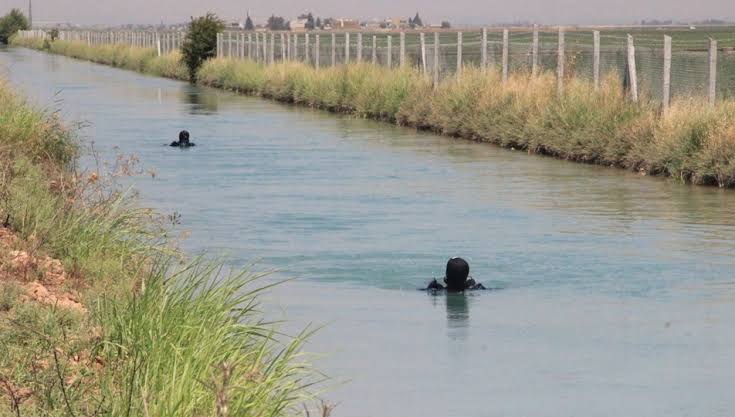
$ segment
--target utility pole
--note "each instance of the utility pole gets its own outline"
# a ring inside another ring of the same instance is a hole
[[[32,29],[33,27],[32,8],[32,0],[29,0],[28,8],[28,12],[29,28]]]

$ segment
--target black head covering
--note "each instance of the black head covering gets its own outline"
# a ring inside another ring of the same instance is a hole
[[[448,261],[446,269],[445,282],[447,285],[447,289],[451,291],[461,291],[465,289],[465,283],[469,275],[469,264],[463,259],[455,256]]]
[[[188,144],[189,142],[189,138],[190,136],[188,131],[184,130],[182,130],[179,134],[179,140],[180,144]]]

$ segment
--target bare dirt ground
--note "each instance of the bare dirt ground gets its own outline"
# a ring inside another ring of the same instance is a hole
[[[44,255],[38,255],[20,248],[24,246],[21,241],[13,232],[6,228],[0,228],[0,284],[14,283],[25,291],[21,296],[23,302],[34,302],[85,313],[86,309],[81,303],[77,294],[73,291],[69,291],[65,286],[69,276],[60,261]]]

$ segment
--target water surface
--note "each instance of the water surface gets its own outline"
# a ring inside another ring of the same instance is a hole
[[[294,329],[309,323],[326,324],[308,348],[329,354],[316,362],[327,374],[350,382],[333,390],[327,398],[339,403],[336,416],[723,416],[733,414],[732,378],[735,373],[735,256],[735,192],[685,185],[608,168],[575,164],[383,124],[283,105],[26,50],[0,50],[0,72],[34,101],[86,125],[83,131],[106,161],[118,154],[136,154],[144,170],[156,173],[133,179],[144,203],[167,213],[180,213],[180,230],[191,233],[183,245],[191,252],[227,253],[236,267],[257,259],[260,269],[278,269],[277,278],[298,278],[269,295],[268,314],[288,316]],[[448,256],[466,256],[476,279],[500,290],[463,296],[433,297],[414,289],[440,275]],[[165,147],[184,128],[191,132],[196,148],[183,150]]]

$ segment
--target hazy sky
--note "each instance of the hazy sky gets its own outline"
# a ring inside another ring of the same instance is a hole
[[[320,16],[369,18],[392,16],[409,16],[419,11],[425,21],[437,22],[445,18],[457,24],[475,24],[520,21],[532,21],[543,24],[578,23],[602,24],[607,23],[627,23],[653,18],[674,19],[735,18],[735,0],[558,0],[554,1],[536,0],[447,0],[443,1],[409,0],[309,0],[211,0],[207,1],[189,0],[33,0],[34,19],[39,20],[62,21],[83,24],[157,23],[162,20],[167,23],[186,21],[190,16],[212,11],[225,18],[234,19],[241,17],[249,9],[256,19],[265,18],[273,13],[289,18],[307,9]],[[0,16],[13,6],[27,10],[28,0],[0,0]]]

